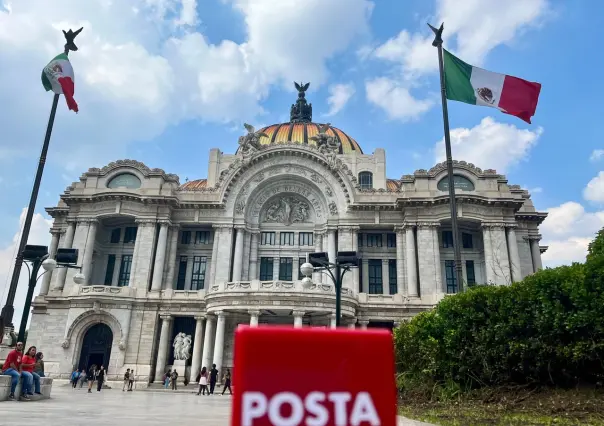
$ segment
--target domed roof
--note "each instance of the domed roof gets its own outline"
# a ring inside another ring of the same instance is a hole
[[[316,141],[309,139],[319,133],[319,128],[325,124],[312,123],[312,104],[308,104],[305,98],[305,93],[311,83],[301,84],[295,83],[295,86],[298,91],[298,98],[295,104],[292,104],[290,112],[290,122],[270,125],[259,130],[258,133],[263,133],[267,136],[261,136],[259,140],[260,144],[265,145],[280,144],[290,142],[298,142],[304,144],[316,145]],[[345,154],[356,152],[362,154],[363,152],[360,146],[356,141],[341,130],[328,124],[328,128],[325,133],[330,136],[333,136],[340,144],[339,154]]]

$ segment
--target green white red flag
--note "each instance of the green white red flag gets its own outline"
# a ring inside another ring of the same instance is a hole
[[[74,98],[74,72],[68,57],[65,53],[62,53],[49,62],[49,63],[44,69],[41,76],[43,85],[47,92],[51,90],[56,94],[64,94],[69,109],[78,112],[78,106]]]
[[[541,88],[541,83],[532,82],[511,76],[492,72],[467,64],[444,49],[444,64],[446,95],[447,99],[472,104],[496,108],[503,112],[517,117],[530,124],[531,118],[535,113]]]

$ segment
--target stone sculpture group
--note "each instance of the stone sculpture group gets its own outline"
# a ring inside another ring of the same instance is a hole
[[[176,335],[173,343],[174,351],[174,360],[188,360],[190,357],[192,342],[191,336],[181,332]]]

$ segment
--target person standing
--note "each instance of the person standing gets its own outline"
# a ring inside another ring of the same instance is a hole
[[[168,389],[170,384],[171,378],[171,370],[168,370],[168,372],[164,374],[164,378],[163,376],[164,382],[164,388],[167,389]]]
[[[79,386],[81,389],[83,385],[87,378],[87,374],[85,370],[86,369],[82,369],[81,374],[80,372],[79,382]]]
[[[207,384],[208,375],[206,367],[203,367],[198,377],[199,389],[197,395],[200,395],[203,391],[203,395],[205,395],[207,390],[208,393],[206,394],[210,395],[210,392],[208,391]]]
[[[171,375],[171,386],[172,390],[177,390],[177,385],[178,373],[175,368]]]
[[[133,389],[134,382],[135,376],[134,371],[133,369],[130,373],[129,382],[129,386],[128,391],[132,391]]]
[[[15,349],[9,352],[3,365],[2,370],[2,374],[11,376],[11,388],[9,396],[9,399],[14,400],[15,396],[14,394],[19,380],[22,376],[21,368],[22,360],[23,342],[17,342]],[[23,392],[22,398],[29,401],[29,396]]]
[[[216,368],[216,364],[212,364],[212,368],[210,371],[210,394],[214,395],[214,391],[217,381],[218,371]]]
[[[40,377],[45,377],[44,370],[43,352],[37,352],[36,355],[36,360],[34,368],[34,372],[36,372],[39,376]]]
[[[125,391],[127,386],[128,386],[129,382],[130,374],[130,369],[128,368],[124,375],[123,383],[123,387],[122,391]]]
[[[24,377],[24,385],[22,393],[32,396],[34,393],[32,390],[32,383],[33,383],[36,395],[41,395],[40,388],[40,376],[34,372],[35,362],[35,357],[37,350],[36,346],[31,346],[26,353],[22,358],[22,377]],[[25,378],[27,378],[27,389],[25,392]]]
[[[90,368],[88,374],[88,393],[92,393],[91,392],[92,387],[97,375],[97,368],[96,364],[93,364]]]
[[[231,374],[230,369],[226,369],[226,373],[224,375],[223,379],[224,385],[223,390],[221,395],[224,395],[227,388],[228,388],[230,396],[231,394],[232,396],[231,383]]]
[[[100,392],[105,379],[106,372],[103,365],[102,364],[99,371],[98,371],[96,379],[97,379],[97,391]]]

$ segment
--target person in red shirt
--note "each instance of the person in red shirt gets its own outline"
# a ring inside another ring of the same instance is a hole
[[[21,370],[22,358],[23,342],[17,342],[16,349],[12,350],[7,356],[4,364],[2,368],[2,374],[11,376],[11,389],[9,399],[15,399],[14,393],[22,373]],[[25,393],[23,396],[24,399],[30,399]]]
[[[41,395],[40,388],[40,376],[32,370],[34,370],[36,360],[35,357],[37,350],[36,346],[31,346],[26,353],[22,358],[22,376],[24,381],[23,388],[23,394],[29,395],[33,395],[32,390],[32,381],[35,388],[35,394]]]

